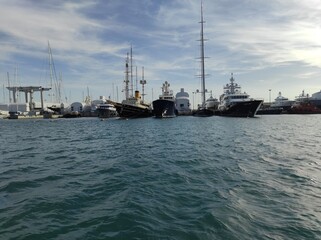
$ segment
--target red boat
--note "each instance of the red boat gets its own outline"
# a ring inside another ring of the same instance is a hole
[[[295,104],[289,109],[287,113],[292,114],[321,114],[321,110],[311,103],[309,102],[301,102],[296,104]]]

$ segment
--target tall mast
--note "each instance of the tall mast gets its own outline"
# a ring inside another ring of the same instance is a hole
[[[58,90],[58,103],[61,103],[62,101],[61,94],[62,96],[61,92],[62,84],[62,72],[60,72],[59,75]]]
[[[5,84],[3,84],[3,102],[5,103],[6,102],[5,99],[6,98],[5,95]]]
[[[50,86],[52,91],[54,91],[55,97],[55,102],[60,102],[61,95],[60,97],[59,95],[59,90],[60,92],[59,85],[55,68],[55,65],[53,59],[52,52],[49,41],[48,42],[48,54],[49,62]],[[53,102],[53,92],[51,95],[51,102]]]
[[[8,86],[10,89],[10,83],[9,72],[7,72],[7,76]],[[10,94],[10,90],[9,92],[9,103],[13,102],[12,101]]]
[[[125,95],[126,101],[129,97],[129,54],[127,53],[126,63],[125,70],[125,81],[124,79],[125,85]]]
[[[50,81],[51,95],[50,93],[51,97],[51,104],[53,101],[53,76],[52,65],[51,50],[49,40],[48,43],[48,59],[49,67]]]
[[[135,67],[136,71],[135,70],[136,78],[136,91],[138,91],[138,77],[137,73],[138,75],[137,70],[137,66]]]
[[[132,47],[131,45],[130,54],[130,70],[131,76],[130,74],[131,89],[131,95],[134,96],[133,87],[133,66],[132,51]]]
[[[202,106],[205,107],[205,74],[204,51],[204,30],[203,23],[204,25],[203,14],[203,3],[201,0],[201,22],[200,20],[201,26],[201,34],[200,32],[201,37],[200,42],[201,40],[201,78],[202,84],[201,89],[202,89],[201,93],[202,97]]]

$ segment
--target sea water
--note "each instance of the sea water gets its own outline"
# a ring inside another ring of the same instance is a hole
[[[152,118],[123,120],[113,119],[102,121],[96,118],[42,120],[0,120],[0,239],[190,239],[321,239],[321,115],[276,115],[253,118],[197,117],[179,117],[171,119],[156,119]]]

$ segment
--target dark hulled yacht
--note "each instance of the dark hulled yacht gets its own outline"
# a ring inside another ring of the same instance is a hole
[[[153,104],[153,113],[155,117],[160,118],[165,118],[174,117],[176,116],[175,99],[175,98],[172,91],[169,89],[170,85],[166,80],[162,87],[162,93],[159,97],[159,99],[153,101],[152,106]]]
[[[218,111],[215,112],[216,114],[221,116],[240,117],[254,117],[264,100],[257,100],[249,97],[248,93],[241,92],[241,88],[236,82],[235,84],[233,74],[231,74],[230,82],[224,86],[224,93],[220,97],[220,102],[218,107]]]
[[[129,57],[127,53],[126,64],[126,69],[125,74],[126,72],[124,83],[125,81],[125,88],[124,90],[125,94],[125,98],[121,103],[113,102],[112,103],[115,107],[120,118],[138,118],[151,117],[152,113],[150,104],[146,104],[141,98],[140,92],[136,89],[135,94],[130,95],[129,86],[130,81],[129,78],[129,73],[131,73],[131,80],[132,78],[132,71],[128,69],[131,69],[132,69],[132,64],[129,68]],[[131,60],[132,58],[132,50],[131,52]]]

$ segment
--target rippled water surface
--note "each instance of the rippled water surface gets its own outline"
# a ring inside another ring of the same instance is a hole
[[[44,120],[0,120],[1,147],[0,170],[0,239],[192,239],[321,239],[321,115],[281,115],[277,116],[266,116],[250,119],[215,117],[208,118],[184,117],[163,120],[151,118],[145,119],[121,120],[116,119],[101,121],[95,118]]]

